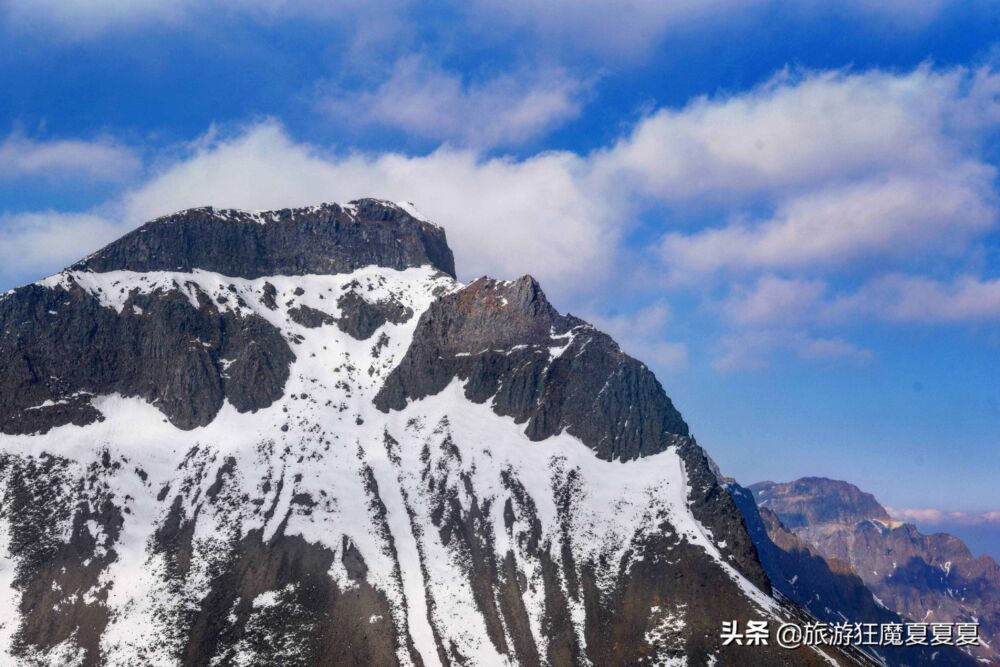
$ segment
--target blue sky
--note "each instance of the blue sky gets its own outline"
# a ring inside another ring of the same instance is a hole
[[[1000,468],[1000,191],[1000,8],[992,2],[798,2],[711,0],[705,2],[477,0],[469,2],[222,0],[7,0],[0,9],[0,287],[7,288],[48,275],[149,218],[188,206],[282,207],[371,196],[409,200],[448,229],[462,278],[534,274],[559,308],[595,321],[654,369],[708,451],[741,482],[821,475],[851,480],[923,527],[964,530],[979,549],[1000,550],[1000,493],[995,479]]]

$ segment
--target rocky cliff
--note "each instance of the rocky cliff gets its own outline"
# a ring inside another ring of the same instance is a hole
[[[587,323],[556,311],[534,280],[458,282],[444,233],[405,205],[365,199],[348,204],[258,213],[197,208],[153,221],[58,275],[0,296],[0,646],[5,664],[57,665],[794,665],[855,664],[852,656],[826,651],[721,644],[722,620],[789,619],[789,605],[777,603],[738,508],[652,372]]]

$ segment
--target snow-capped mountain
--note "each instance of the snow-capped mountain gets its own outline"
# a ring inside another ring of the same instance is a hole
[[[407,205],[364,199],[353,203],[257,213],[199,208],[152,221],[61,273],[0,296],[0,649],[4,665],[792,665],[851,664],[852,657],[823,650],[721,644],[721,622],[787,618],[790,608],[777,603],[739,510],[652,372],[588,323],[554,310],[533,278],[458,283],[444,232]]]

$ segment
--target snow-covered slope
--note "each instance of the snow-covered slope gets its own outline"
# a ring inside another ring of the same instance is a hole
[[[0,647],[4,664],[84,665],[541,664],[746,664],[825,664],[834,658],[804,650],[720,646],[721,620],[780,617],[741,520],[684,425],[650,439],[650,425],[682,424],[651,374],[588,325],[553,313],[533,281],[458,283],[444,264],[413,249],[381,265],[377,251],[363,267],[342,261],[321,275],[308,262],[296,273],[270,275],[258,245],[232,242],[257,256],[227,263],[244,275],[224,275],[182,258],[161,257],[178,246],[136,237],[128,254],[114,247],[56,276],[0,298],[0,462]],[[403,206],[366,202],[303,210],[311,225],[339,225],[363,240],[368,225],[427,226]],[[201,211],[198,225],[295,225],[299,215]],[[607,375],[592,393],[574,363]],[[150,249],[142,267],[135,263],[136,242]],[[592,400],[585,422],[571,403]],[[392,376],[393,400],[376,401]],[[164,225],[151,224],[139,233],[154,237]],[[115,268],[114,259],[128,255],[131,268]],[[500,342],[474,350],[482,336]],[[279,266],[297,266],[287,251]],[[182,213],[169,226],[186,224]]]

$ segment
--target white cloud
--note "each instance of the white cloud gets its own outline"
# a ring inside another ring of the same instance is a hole
[[[752,272],[823,267],[831,269],[865,260],[903,257],[912,262],[922,250],[957,253],[965,249],[969,240],[996,225],[995,167],[984,160],[984,138],[1000,125],[1000,74],[991,68],[938,70],[925,65],[903,75],[884,72],[783,72],[747,93],[696,99],[679,110],[661,109],[639,122],[633,131],[602,153],[592,156],[595,180],[641,196],[647,204],[695,207],[708,203],[726,212],[726,226],[692,231],[673,230],[663,237],[662,256],[674,279],[697,278],[728,269]]]
[[[18,133],[13,133],[0,143],[0,178],[69,176],[97,181],[120,181],[135,173],[141,165],[141,160],[135,151],[110,139],[99,139],[91,141],[71,140],[38,141],[30,139]]]
[[[584,289],[602,279],[613,263],[619,227],[613,214],[615,199],[585,188],[586,160],[570,153],[549,152],[521,160],[503,158],[483,159],[474,151],[443,148],[422,157],[397,154],[330,156],[311,146],[292,141],[278,124],[267,122],[229,140],[209,140],[187,158],[169,166],[124,199],[125,219],[135,224],[178,209],[206,205],[260,209],[289,207],[328,201],[344,202],[364,196],[413,201],[427,215],[445,227],[461,273],[467,277],[487,273],[499,276],[536,275],[550,291],[561,292]]]
[[[895,519],[919,524],[936,525],[958,524],[963,525],[1000,525],[1000,511],[976,512],[951,511],[932,508],[895,508],[887,507],[887,512]]]
[[[95,214],[83,213],[62,213],[52,211],[0,216],[0,275],[10,277],[30,272],[36,279],[57,271],[82,258],[86,253],[82,249],[96,250],[124,233],[128,228],[115,221]]]
[[[829,306],[830,315],[843,319],[862,315],[903,323],[968,323],[1000,320],[1000,279],[984,279],[970,275],[962,275],[946,281],[911,275],[890,274],[876,278],[860,288],[857,292],[837,298]]]
[[[462,76],[444,71],[424,58],[408,57],[397,62],[389,78],[372,91],[355,94],[328,94],[321,103],[322,108],[344,122],[379,124],[398,128],[420,137],[480,148],[514,145],[535,137],[578,115],[586,86],[557,68],[501,75],[482,82],[466,82]]]
[[[0,15],[8,25],[25,32],[45,31],[68,39],[92,39],[114,31],[131,31],[153,27],[158,30],[182,27],[192,21],[215,15],[222,16],[241,14],[266,23],[288,18],[306,17],[334,21],[352,20],[366,14],[371,21],[395,23],[387,13],[407,4],[406,0],[380,0],[376,3],[357,0],[5,0],[0,6]]]
[[[773,275],[763,275],[751,286],[736,286],[724,301],[718,305],[717,310],[729,321],[739,325],[762,325],[781,324],[786,325],[798,322],[813,311],[827,289],[826,283],[818,280],[788,279]]]
[[[843,264],[862,259],[900,257],[912,260],[928,249],[936,253],[959,253],[965,249],[970,238],[991,228],[997,220],[995,198],[983,177],[993,173],[984,167],[971,169],[959,179],[954,174],[920,178],[896,177],[866,180],[848,185],[822,189],[793,197],[781,203],[773,218],[758,222],[742,222],[690,234],[668,234],[662,243],[661,253],[678,274],[703,274],[727,268],[761,270]]]
[[[688,360],[687,347],[684,343],[664,340],[671,318],[669,306],[663,302],[657,302],[630,313],[609,316],[587,315],[585,319],[613,337],[626,353],[656,368],[664,370],[678,370],[686,367]]]
[[[990,68],[938,70],[925,65],[909,73],[863,72],[782,73],[751,91],[736,95],[700,98],[677,110],[663,109],[647,117],[617,143],[592,158],[591,180],[610,190],[630,192],[651,208],[664,204],[681,213],[708,204],[726,218],[724,226],[667,230],[657,248],[669,287],[712,285],[715,276],[738,277],[747,284],[733,288],[725,300],[709,306],[735,329],[718,341],[714,365],[722,372],[766,367],[777,354],[791,354],[801,359],[837,359],[866,364],[873,354],[842,338],[808,332],[816,324],[829,328],[872,317],[899,321],[969,321],[996,317],[995,285],[970,278],[950,284],[878,278],[888,268],[921,271],[931,259],[937,264],[959,259],[998,222],[995,167],[986,161],[984,139],[1000,125],[1000,75]],[[864,285],[856,294],[837,294],[830,286],[846,282]]]
[[[748,92],[725,96],[697,98],[679,110],[663,109],[644,119],[635,130],[610,150],[604,167],[634,179],[649,196],[670,200],[780,192],[792,189],[865,178],[880,173],[938,174],[967,163],[978,139],[972,131],[1000,117],[1000,99],[996,97],[1000,76],[988,69],[971,71],[961,68],[939,71],[925,65],[903,76],[878,70],[856,73],[842,71],[804,72],[785,71]]]
[[[837,361],[863,365],[869,363],[874,357],[872,351],[857,346],[841,338],[833,337],[816,337],[804,330],[766,329],[752,329],[747,331],[725,335],[719,341],[712,365],[718,372],[734,372],[759,370],[769,366],[774,356],[787,351],[800,359],[810,361]]]

